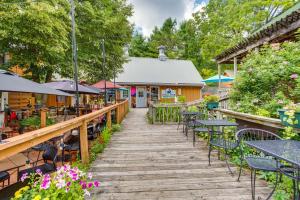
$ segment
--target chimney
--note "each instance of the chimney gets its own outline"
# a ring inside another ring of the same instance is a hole
[[[126,57],[129,57],[129,46],[130,45],[126,44],[123,49],[124,53],[125,58]]]
[[[166,50],[165,46],[160,46],[158,47],[159,51],[159,58],[158,56],[159,60],[164,61],[168,60],[167,59],[167,56],[165,54],[165,48]]]

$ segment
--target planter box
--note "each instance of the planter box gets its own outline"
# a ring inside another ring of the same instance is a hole
[[[290,126],[290,125],[287,121],[283,120],[288,118],[289,117],[285,114],[286,110],[282,109],[280,110],[278,110],[278,111],[280,118],[281,121],[284,126]],[[296,128],[300,128],[300,112],[296,112],[295,115],[295,121],[296,119],[297,121],[299,122],[292,127]]]
[[[206,105],[208,110],[217,109],[219,105],[219,102],[207,102],[207,104]]]

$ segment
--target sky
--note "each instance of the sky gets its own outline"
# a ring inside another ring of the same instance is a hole
[[[134,10],[134,14],[130,19],[131,22],[135,24],[135,29],[141,32],[146,36],[150,35],[155,26],[161,26],[165,20],[170,17],[177,19],[177,24],[184,20],[192,17],[192,13],[199,11],[205,4],[209,0],[128,0],[133,6]]]

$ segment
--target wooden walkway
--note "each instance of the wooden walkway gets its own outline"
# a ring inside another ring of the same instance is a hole
[[[187,140],[181,131],[177,131],[177,126],[173,125],[149,125],[145,117],[146,113],[146,109],[133,109],[124,121],[122,131],[113,135],[112,140],[110,144],[105,151],[93,164],[91,170],[94,174],[94,178],[101,181],[101,187],[94,191],[92,195],[93,199],[114,200],[138,200],[151,199],[188,200],[192,199],[221,200],[251,200],[250,180],[250,176],[242,176],[241,182],[236,182],[237,174],[233,177],[229,174],[224,161],[218,161],[216,155],[212,159],[212,166],[208,167],[207,148],[206,143],[199,141],[196,147],[193,147],[192,142]],[[263,181],[257,181],[257,194],[264,198],[271,191]]]

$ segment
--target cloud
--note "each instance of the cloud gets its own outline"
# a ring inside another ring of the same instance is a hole
[[[192,13],[201,10],[207,0],[128,0],[133,5],[134,9],[134,13],[130,20],[133,23],[142,30],[142,31],[145,36],[149,36],[155,26],[161,26],[165,20],[170,17],[176,18],[179,23],[185,19],[188,19],[192,17]]]

